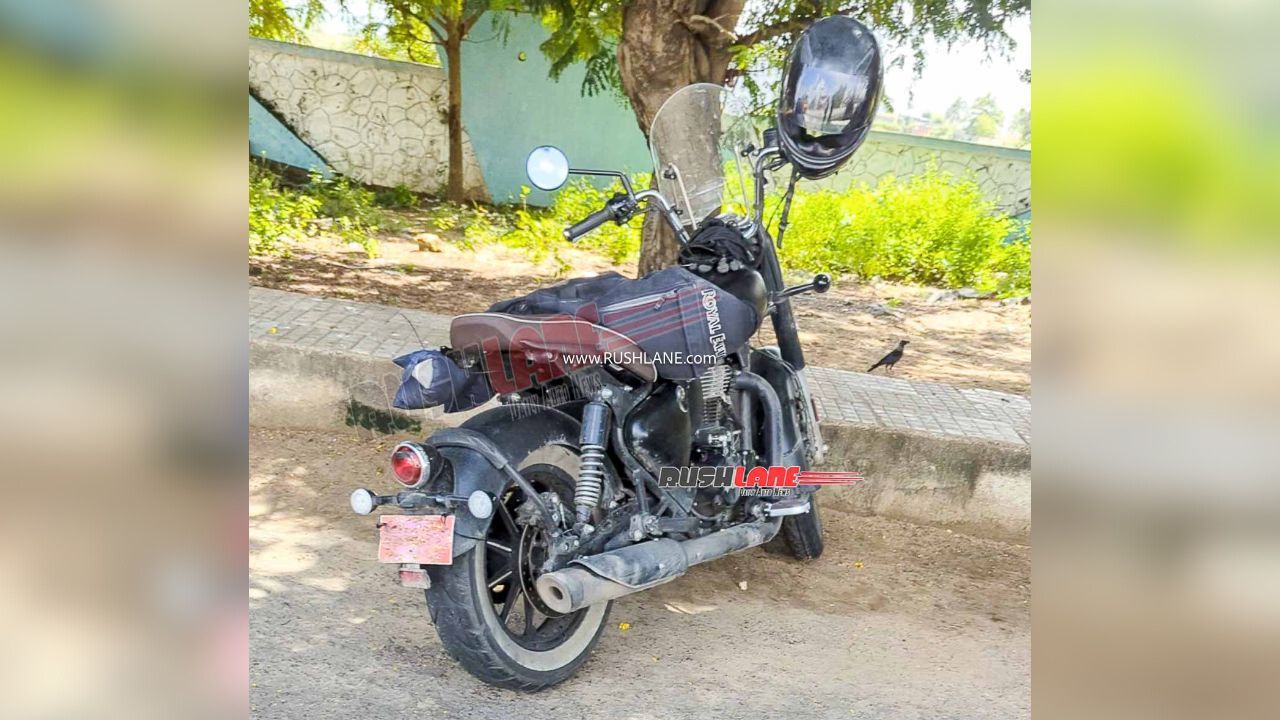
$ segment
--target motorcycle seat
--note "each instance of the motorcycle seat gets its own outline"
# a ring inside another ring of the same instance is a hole
[[[642,349],[626,335],[606,327],[567,315],[515,315],[488,312],[459,315],[453,319],[450,329],[450,345],[459,349],[475,347],[486,353],[495,351],[521,357],[536,367],[554,367],[567,372],[608,360],[622,367],[645,382],[653,382],[659,376],[653,363],[644,361]],[[502,369],[488,368],[491,373]]]

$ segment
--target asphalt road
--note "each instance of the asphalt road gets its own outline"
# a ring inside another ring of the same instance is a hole
[[[752,718],[1018,718],[1030,716],[1030,549],[824,507],[828,552],[819,560],[802,564],[770,549],[757,549],[700,567],[668,585],[618,601],[594,655],[573,680],[539,694],[525,694],[489,687],[472,678],[444,653],[426,612],[422,591],[397,586],[393,568],[377,564],[374,520],[350,514],[346,497],[355,486],[386,487],[385,458],[392,441],[329,434],[256,430],[251,432],[251,716],[257,718],[619,718],[635,719],[701,717]]]

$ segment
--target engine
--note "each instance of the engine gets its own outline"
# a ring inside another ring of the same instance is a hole
[[[704,465],[718,465],[735,459],[737,447],[736,436],[737,430],[731,427],[731,410],[729,396],[729,387],[735,371],[725,362],[711,367],[699,377],[695,385],[698,395],[697,402],[691,404],[691,414],[696,414],[694,419],[693,462]]]
[[[691,404],[690,411],[695,428],[690,463],[696,466],[737,466],[743,464],[741,449],[742,430],[733,414],[730,386],[737,371],[726,362],[707,369],[690,387],[697,389],[697,396]],[[738,501],[741,493],[735,488],[704,488],[693,492],[694,509],[705,516],[714,516]]]

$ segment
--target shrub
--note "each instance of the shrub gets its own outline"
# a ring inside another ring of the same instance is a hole
[[[392,188],[385,188],[376,192],[375,197],[377,204],[385,207],[397,209],[411,209],[419,206],[419,195],[403,184],[399,184]]]
[[[997,273],[1005,273],[1005,294],[1029,290],[1029,244],[1020,242],[1004,245],[1014,223],[1007,217],[997,213],[993,203],[985,198],[975,183],[932,170],[904,181],[888,176],[873,190],[864,186],[839,193],[827,190],[796,194],[782,253],[783,262],[788,268],[815,272],[826,271],[945,287],[972,286],[997,290]]]
[[[260,165],[251,162],[249,197],[250,253],[255,254],[289,254],[289,240],[314,235],[326,219],[330,231],[344,241],[357,243],[369,257],[376,257],[378,248],[376,235],[383,227],[397,227],[401,222],[387,213],[375,203],[375,193],[345,178],[326,180],[315,174],[304,188],[295,189],[282,185],[278,177]]]
[[[584,179],[579,179],[557,192],[551,206],[545,209],[530,209],[523,203],[515,218],[514,229],[501,239],[504,243],[518,247],[525,247],[542,256],[550,254],[558,258],[558,252],[566,243],[562,233],[566,227],[601,209],[614,194],[623,191],[618,181],[603,191]],[[638,215],[622,226],[609,222],[582,237],[577,244],[585,248],[599,252],[615,263],[631,261],[638,257],[642,216]],[[648,176],[636,176],[632,182],[641,187],[648,186]],[[527,195],[530,189],[522,188],[522,198]]]
[[[333,219],[332,230],[345,241],[357,243],[370,258],[377,257],[378,247],[376,235],[380,229],[398,224],[376,202],[376,194],[371,190],[344,177],[325,180],[318,175],[313,174],[305,192],[320,201],[320,215]]]
[[[1030,293],[1030,246],[1029,225],[1020,239],[1008,240],[1015,221],[998,213],[993,203],[985,199],[975,182],[932,170],[905,180],[887,177],[873,189],[864,186],[843,191],[797,189],[781,256],[786,270],[848,274],[945,287],[971,286],[1004,296]],[[312,234],[320,218],[331,218],[331,230],[348,242],[357,242],[371,258],[377,253],[376,233],[382,228],[400,228],[401,220],[382,206],[412,206],[418,197],[404,187],[376,192],[342,178],[326,181],[315,176],[301,191],[281,187],[273,176],[254,165],[250,186],[250,248],[253,253],[286,253],[288,238]],[[550,208],[532,208],[524,200],[530,190],[524,187],[519,205],[500,208],[439,202],[426,210],[430,223],[441,233],[462,226],[464,248],[495,241],[524,251],[536,262],[551,258],[562,275],[572,269],[561,253],[567,246],[562,230],[603,207],[612,195],[622,190],[618,182],[603,190],[579,178],[556,193]],[[578,243],[618,264],[633,262],[639,255],[642,214],[623,226],[607,223],[582,238]],[[771,195],[765,215],[776,223],[781,197]],[[648,187],[651,176],[643,174],[632,177],[635,187]]]
[[[525,251],[533,260],[539,262],[550,258],[556,263],[558,274],[564,275],[572,268],[560,253],[569,245],[562,235],[564,228],[602,208],[610,197],[622,189],[619,182],[602,191],[583,178],[567,185],[555,194],[553,204],[546,208],[531,208],[524,200],[531,190],[522,187],[522,201],[509,216],[509,222],[503,222],[500,214],[477,209],[476,216],[465,230],[467,243],[496,242]],[[596,251],[618,264],[633,261],[638,257],[642,216],[638,215],[623,226],[607,223],[578,240],[579,246]],[[640,188],[649,185],[649,175],[633,176],[633,183]]]
[[[1030,223],[1024,226],[1022,237],[1006,242],[997,253],[991,267],[996,278],[994,289],[999,296],[1023,295],[1031,293],[1031,270]]]
[[[273,175],[251,166],[249,193],[249,249],[251,254],[289,254],[288,241],[314,233],[313,223],[317,218],[321,204],[318,199],[281,188]]]

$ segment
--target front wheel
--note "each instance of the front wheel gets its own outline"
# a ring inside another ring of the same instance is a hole
[[[798,559],[807,560],[819,558],[824,550],[822,527],[816,493],[809,494],[810,510],[805,514],[783,517],[781,531],[784,541],[792,555]]]
[[[570,678],[588,657],[606,622],[610,604],[599,604],[565,615],[558,615],[542,604],[533,586],[548,541],[542,529],[516,523],[517,509],[527,500],[521,490],[512,482],[495,501],[495,514],[484,542],[455,558],[452,565],[431,568],[431,586],[426,592],[428,607],[444,648],[465,670],[486,683],[515,690],[538,691]],[[573,479],[578,467],[578,454],[566,446],[548,445],[533,452],[520,466],[520,472],[540,492],[555,492],[572,507]]]

